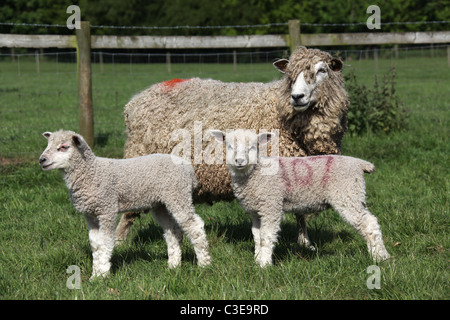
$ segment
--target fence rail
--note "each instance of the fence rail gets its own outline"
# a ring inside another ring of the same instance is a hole
[[[258,35],[236,36],[105,36],[91,36],[91,49],[205,49],[228,48],[258,48],[291,47],[291,37],[288,33],[284,35]],[[365,33],[332,33],[310,34],[300,34],[299,44],[307,46],[329,46],[362,45],[401,44],[429,44],[450,43],[450,31],[440,31],[436,32],[405,32],[385,33],[381,32]],[[0,47],[19,48],[76,48],[76,37],[71,35],[34,35],[12,34],[0,34]]]

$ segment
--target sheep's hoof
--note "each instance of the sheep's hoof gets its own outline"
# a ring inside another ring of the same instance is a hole
[[[298,243],[300,246],[305,248],[313,252],[317,252],[316,251],[315,245],[314,247],[309,240],[300,239],[299,238]]]
[[[94,281],[98,279],[102,279],[107,277],[109,274],[109,272],[104,272],[106,273],[93,273],[89,279],[89,281]]]
[[[212,261],[212,260],[209,256],[208,258],[203,260],[204,261],[198,261],[198,266],[203,268],[204,267],[211,265]]]
[[[181,261],[169,261],[168,264],[169,269],[175,269],[181,266]]]
[[[257,261],[261,268],[264,268],[272,265],[272,261]]]
[[[115,242],[115,246],[119,246],[126,242],[126,239],[116,239]]]
[[[387,251],[380,254],[380,253],[375,254],[373,257],[374,262],[377,263],[390,259],[391,257]]]

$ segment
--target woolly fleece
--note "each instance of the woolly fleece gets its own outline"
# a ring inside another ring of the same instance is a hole
[[[74,132],[61,130],[53,133],[49,132],[43,133],[48,140],[48,145],[40,158],[40,164],[44,170],[60,169],[69,191],[70,198],[75,208],[85,215],[89,229],[89,238],[93,254],[93,270],[92,277],[109,274],[110,260],[114,245],[116,220],[119,212],[130,211],[147,211],[154,208],[153,214],[164,230],[164,236],[168,245],[169,267],[175,267],[181,263],[181,248],[182,230],[187,234],[194,247],[200,266],[211,264],[203,221],[195,213],[192,201],[192,192],[197,184],[192,165],[187,161],[164,154],[154,154],[136,158],[120,160],[96,157],[81,135]]]
[[[180,141],[171,139],[172,133],[178,129],[187,129],[192,137],[194,133],[194,121],[201,121],[203,130],[214,129],[223,130],[241,128],[264,130],[279,129],[279,148],[281,156],[300,156],[324,154],[340,154],[342,139],[347,128],[347,113],[349,101],[340,72],[333,71],[328,67],[328,78],[316,89],[320,91],[318,102],[303,112],[294,111],[289,101],[292,84],[303,70],[307,81],[314,81],[314,64],[321,60],[330,65],[333,57],[324,51],[300,47],[291,56],[283,79],[269,83],[225,83],[220,81],[195,78],[181,81],[168,81],[154,85],[137,95],[125,106],[124,113],[127,137],[124,153],[126,158],[160,152],[169,154]],[[230,199],[232,193],[230,177],[224,160],[223,164],[193,164],[200,187],[193,197],[200,201],[205,200]],[[203,149],[209,144],[210,136],[206,131]],[[194,158],[194,144],[191,140],[192,150],[191,154]]]
[[[280,227],[281,220],[284,212],[291,212],[299,214],[305,214],[322,211],[330,206],[336,210],[344,220],[356,229],[365,238],[370,253],[375,261],[381,261],[390,257],[383,243],[381,230],[376,217],[366,208],[364,172],[370,173],[375,171],[375,166],[369,162],[356,158],[345,156],[329,155],[298,158],[277,158],[259,157],[256,164],[251,161],[252,146],[257,146],[259,137],[254,133],[248,130],[237,130],[232,132],[228,132],[222,140],[226,140],[227,148],[230,143],[233,147],[234,155],[227,155],[229,169],[231,173],[234,194],[245,211],[250,214],[253,222],[252,232],[255,240],[255,256],[261,267],[272,263],[272,253]],[[304,244],[310,245],[310,241],[305,230]],[[240,150],[245,150],[244,155],[240,154]],[[240,168],[237,164],[247,164]]]

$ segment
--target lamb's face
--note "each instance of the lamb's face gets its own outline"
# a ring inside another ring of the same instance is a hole
[[[227,134],[226,140],[226,159],[227,165],[236,171],[247,171],[249,167],[257,163],[258,152],[257,135],[253,132],[249,130],[237,130]]]
[[[43,170],[47,171],[55,169],[66,169],[70,167],[70,160],[76,148],[74,144],[73,135],[62,134],[65,133],[60,131],[54,133],[46,132],[42,135],[48,139],[48,145],[40,157],[39,163]]]
[[[231,172],[237,174],[245,174],[250,172],[258,160],[258,144],[262,145],[267,143],[273,135],[272,133],[262,133],[258,135],[252,130],[239,129],[234,131],[229,132],[225,135],[223,132],[215,130],[211,130],[211,135],[215,137],[216,141],[226,144],[226,162]]]
[[[290,57],[296,61],[292,63],[284,59],[277,60],[274,64],[281,72],[286,73],[290,83],[290,103],[295,111],[303,112],[316,103],[320,92],[320,85],[330,76],[332,72],[340,71],[342,67],[342,62],[337,59],[332,59],[330,55],[321,52],[321,55],[310,55],[315,51],[304,48],[295,53],[296,57]]]

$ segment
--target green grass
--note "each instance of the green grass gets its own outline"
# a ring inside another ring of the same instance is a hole
[[[328,299],[449,299],[449,203],[449,101],[450,74],[446,57],[436,53],[437,57],[410,57],[397,60],[379,59],[379,75],[386,73],[393,61],[397,71],[397,93],[410,113],[407,131],[384,135],[368,134],[358,137],[345,136],[343,146],[345,154],[367,159],[376,165],[377,171],[367,177],[367,204],[379,220],[387,249],[394,258],[381,264],[381,289],[367,289],[366,282],[369,276],[366,269],[372,264],[364,240],[331,209],[308,220],[309,235],[318,249],[315,254],[301,248],[295,243],[296,231],[294,216],[286,215],[275,254],[275,265],[261,270],[254,262],[250,219],[243,212],[237,202],[218,202],[213,205],[197,204],[196,211],[204,219],[213,261],[212,266],[203,269],[196,267],[194,250],[185,238],[183,246],[183,263],[180,269],[168,270],[167,253],[161,230],[150,215],[144,215],[134,224],[127,243],[114,249],[112,274],[105,280],[88,281],[93,268],[86,224],[83,217],[72,208],[60,172],[41,172],[36,160],[47,144],[39,134],[45,130],[77,129],[76,77],[73,64],[46,62],[40,63],[41,73],[37,75],[34,61],[21,61],[18,76],[18,65],[7,61],[0,61],[0,155],[3,164],[0,169],[0,299]],[[164,65],[115,64],[105,66],[102,74],[94,64],[93,85],[97,144],[94,151],[99,155],[121,157],[125,140],[122,109],[131,96],[153,83],[177,77],[201,76],[229,81],[269,81],[279,77],[269,64],[240,65],[238,74],[234,74],[231,65],[172,65],[172,73],[168,76]],[[360,80],[370,85],[376,72],[372,60],[348,61]],[[68,289],[65,284],[69,276],[66,271],[71,264],[81,267],[82,289]]]

